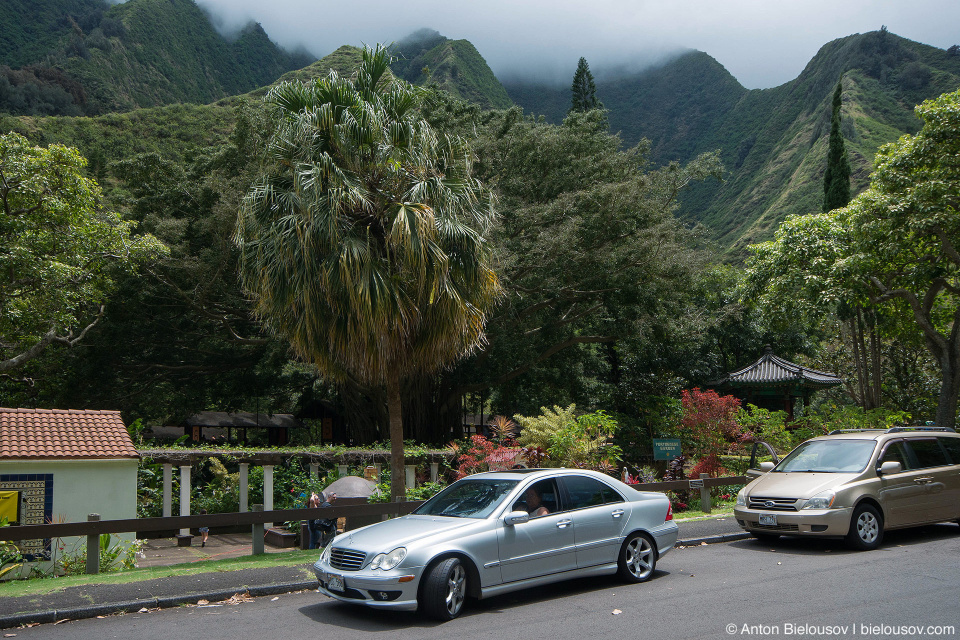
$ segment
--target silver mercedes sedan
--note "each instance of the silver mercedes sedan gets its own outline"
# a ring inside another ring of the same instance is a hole
[[[412,514],[340,534],[324,549],[314,568],[322,593],[341,601],[397,610],[415,610],[444,621],[460,615],[466,596],[482,598],[577,577],[615,573],[628,582],[644,582],[652,576],[658,559],[673,547],[679,535],[668,498],[662,493],[638,491],[606,475],[593,471],[554,469],[523,469],[472,475],[455,482],[417,508]]]

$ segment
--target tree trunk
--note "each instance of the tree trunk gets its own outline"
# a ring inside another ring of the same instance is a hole
[[[958,402],[958,394],[960,394],[960,363],[953,348],[950,353],[945,353],[940,362],[942,375],[941,387],[935,420],[937,426],[955,428]]]
[[[399,374],[392,369],[388,374],[386,382],[388,412],[389,416],[391,451],[391,501],[399,501],[405,499],[405,466],[403,420]]]

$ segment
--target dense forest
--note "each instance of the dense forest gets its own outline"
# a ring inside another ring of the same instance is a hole
[[[174,103],[207,103],[269,84],[283,73],[309,64],[314,58],[305,53],[288,53],[272,43],[259,24],[251,23],[229,40],[215,30],[207,15],[191,0],[156,1],[136,0],[112,5],[103,0],[43,0],[13,0],[0,6],[0,23],[4,24],[0,56],[0,112],[28,115],[92,115]]]
[[[827,43],[796,80],[774,89],[747,92],[708,54],[693,52],[637,76],[595,82],[602,110],[570,111],[570,91],[500,84],[473,45],[426,31],[394,45],[393,76],[418,84],[418,115],[435,130],[470,143],[473,176],[492,191],[498,217],[488,237],[504,292],[486,322],[486,341],[468,357],[437,373],[407,379],[403,387],[405,434],[422,442],[443,443],[459,429],[463,413],[536,415],[544,405],[608,411],[621,422],[625,443],[645,441],[675,415],[679,394],[757,359],[769,343],[779,355],[856,380],[860,343],[848,306],[808,315],[773,314],[745,292],[743,262],[748,245],[771,239],[788,214],[819,214],[834,87],[842,85],[841,124],[853,170],[854,194],[867,188],[878,147],[921,128],[912,106],[960,86],[960,57],[880,31]],[[385,390],[350,379],[328,380],[293,355],[289,345],[253,314],[250,296],[241,287],[234,233],[244,197],[273,160],[267,153],[278,116],[263,100],[271,85],[355,73],[361,50],[346,46],[316,62],[283,52],[255,24],[226,41],[191,0],[172,0],[161,19],[156,0],[131,0],[121,5],[52,1],[20,7],[29,19],[8,30],[0,64],[0,133],[15,132],[34,145],[75,146],[87,161],[82,171],[103,189],[97,206],[135,224],[137,236],[156,238],[166,249],[147,255],[138,267],[111,273],[101,295],[75,310],[76,329],[93,326],[80,342],[52,345],[24,364],[0,371],[0,405],[123,410],[125,419],[172,425],[200,409],[287,412],[314,418],[322,406],[345,417],[344,441],[371,442],[387,438]],[[931,419],[937,404],[937,370],[915,325],[891,312],[871,345],[886,379],[881,406],[909,412],[914,419]],[[31,345],[31,336],[9,329],[0,339],[0,361]],[[852,404],[858,396],[851,387],[819,395],[822,403]],[[0,246],[16,246],[15,233],[0,227]],[[16,297],[0,287],[3,305]]]

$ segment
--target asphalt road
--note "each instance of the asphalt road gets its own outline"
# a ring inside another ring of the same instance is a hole
[[[573,581],[467,604],[468,608],[459,619],[442,625],[411,614],[381,612],[335,602],[313,591],[262,598],[236,604],[171,609],[7,630],[18,638],[178,640],[260,640],[264,638],[347,639],[383,637],[392,640],[427,640],[435,638],[549,638],[570,639],[617,638],[662,638],[670,640],[743,637],[758,638],[960,638],[960,527],[952,523],[887,534],[881,549],[864,553],[847,551],[839,542],[788,539],[769,545],[750,540],[675,549],[663,558],[653,579],[642,585],[623,585],[612,578]]]

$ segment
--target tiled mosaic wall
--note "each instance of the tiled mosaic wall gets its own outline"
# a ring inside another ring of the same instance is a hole
[[[0,474],[0,490],[11,490],[21,492],[21,524],[43,524],[52,521],[53,513],[53,474]],[[50,539],[38,539],[20,542],[21,553],[28,559],[50,559]]]

